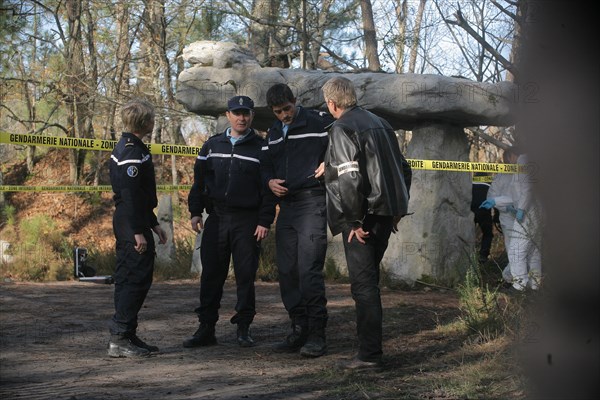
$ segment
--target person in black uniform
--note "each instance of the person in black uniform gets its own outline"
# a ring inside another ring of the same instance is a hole
[[[267,104],[278,119],[269,130],[263,176],[269,188],[279,199],[279,212],[276,225],[276,257],[282,301],[290,317],[292,330],[288,336],[274,347],[275,352],[294,352],[299,350],[301,355],[308,357],[319,357],[327,352],[325,333],[327,319],[326,298],[323,271],[327,246],[325,185],[314,176],[316,171],[323,161],[328,142],[327,127],[335,120],[328,114],[296,106],[296,100],[290,88],[284,84],[275,84],[266,93]]]
[[[493,239],[493,228],[494,220],[491,209],[482,208],[478,207],[486,200],[492,178],[490,174],[483,172],[475,172],[474,174],[472,186],[472,199],[470,208],[474,215],[474,221],[476,225],[478,225],[482,233],[481,242],[479,250],[479,263],[485,263],[488,259]]]
[[[342,77],[335,77],[327,81],[322,88],[327,107],[336,120],[329,132],[329,145],[325,160],[325,177],[327,192],[327,207],[328,223],[333,235],[342,234],[351,287],[351,293],[356,305],[356,321],[359,344],[358,355],[339,364],[343,369],[358,370],[380,368],[382,359],[382,309],[379,286],[380,264],[388,245],[390,234],[397,231],[397,223],[407,212],[412,175],[412,170],[400,150],[396,134],[388,122],[357,105],[356,92],[351,81]]]
[[[230,261],[232,256],[237,288],[236,314],[230,320],[232,324],[237,324],[237,341],[241,347],[252,347],[254,343],[249,327],[255,315],[255,287],[254,282],[258,265],[261,240],[266,237],[275,214],[275,202],[262,183],[260,169],[264,140],[251,127],[254,114],[254,103],[248,96],[235,96],[229,100],[226,116],[232,126],[225,131],[208,139],[202,147],[194,167],[194,181],[188,197],[188,205],[191,216],[191,228],[198,233],[204,228],[200,251],[203,268],[200,281],[200,306],[195,309],[200,325],[195,333],[184,340],[183,347],[196,347],[216,344],[215,330],[224,284],[228,274]],[[204,224],[202,214],[205,209],[209,215]]]
[[[112,152],[110,163],[110,179],[114,194],[115,210],[113,217],[113,229],[116,240],[116,261],[114,298],[115,312],[110,325],[111,336],[108,346],[108,355],[112,357],[126,357],[145,356],[152,352],[158,352],[158,347],[147,344],[136,336],[138,313],[152,284],[155,253],[155,245],[152,230],[158,235],[160,245],[166,243],[166,234],[159,225],[153,209],[158,205],[153,161],[146,145],[142,142],[142,138],[153,131],[155,114],[153,105],[143,100],[133,100],[122,107],[121,115],[124,132]]]

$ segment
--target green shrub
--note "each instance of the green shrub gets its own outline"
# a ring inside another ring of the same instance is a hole
[[[7,252],[14,257],[12,262],[6,264],[2,263],[0,272],[3,277],[9,277],[13,279],[25,281],[44,281],[67,280],[72,276],[72,263],[69,258],[65,258],[64,253],[55,251],[50,244],[42,242],[37,242],[33,243],[22,243],[16,246],[13,244]]]
[[[490,284],[484,280],[476,256],[473,256],[465,274],[464,282],[457,287],[459,298],[459,306],[461,313],[461,319],[469,330],[477,334],[481,340],[488,341],[498,337],[502,334],[513,330],[518,324],[522,310],[519,298],[515,301],[499,293],[499,285]]]
[[[88,262],[90,266],[94,268],[97,276],[106,275],[110,275],[114,274],[115,267],[116,263],[116,254],[114,248],[109,251],[100,251],[92,247],[93,248],[88,248]]]
[[[327,257],[325,261],[324,270],[324,276],[326,280],[332,280],[337,281],[342,279],[343,277],[339,270],[335,261],[332,257]]]
[[[259,265],[257,273],[257,278],[262,281],[269,282],[274,282],[278,281],[278,271],[276,261],[275,234],[272,231],[261,243],[261,251],[259,259]]]
[[[175,246],[176,250],[174,259],[169,262],[158,260],[156,261],[154,271],[154,280],[159,281],[164,281],[174,279],[188,279],[193,278],[197,275],[191,271],[191,266],[194,242],[194,238],[189,238],[176,241]]]
[[[9,216],[10,225],[9,230],[5,229],[3,233],[8,233],[12,240],[10,248],[5,252],[13,257],[12,262],[2,265],[1,273],[3,277],[8,277],[19,280],[36,281],[42,281],[65,280],[72,276],[72,263],[69,251],[68,241],[57,228],[56,223],[49,217],[42,215],[36,215],[21,221],[15,226],[14,209],[7,205],[4,209],[4,214]]]
[[[7,225],[11,226],[15,226],[15,221],[16,209],[13,205],[7,204],[3,207],[1,214],[1,218],[0,221],[5,221]]]
[[[65,239],[62,234],[57,228],[56,224],[50,217],[43,215],[35,215],[20,222],[19,230],[20,242],[26,245],[44,243],[49,244],[54,250],[58,251],[62,250]]]

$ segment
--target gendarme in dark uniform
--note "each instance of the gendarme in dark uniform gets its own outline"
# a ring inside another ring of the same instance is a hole
[[[183,341],[183,347],[195,347],[216,344],[215,325],[219,318],[219,310],[224,286],[232,257],[237,289],[236,313],[231,319],[231,324],[237,324],[237,341],[240,346],[249,347],[255,345],[248,329],[255,315],[255,278],[259,260],[260,240],[265,237],[275,214],[275,202],[262,183],[260,171],[262,159],[261,150],[265,141],[250,127],[253,116],[253,102],[248,96],[235,96],[228,101],[227,117],[232,127],[208,139],[202,147],[194,167],[194,182],[188,197],[188,203],[193,229],[199,231],[204,228],[200,251],[202,266],[200,285],[200,305],[195,311],[201,324],[195,334]],[[202,223],[203,210],[209,214],[206,223]]]
[[[292,331],[283,341],[274,347],[276,352],[298,352],[305,357],[319,357],[327,352],[325,330],[327,322],[326,295],[323,272],[327,246],[326,198],[324,184],[315,177],[315,171],[323,161],[328,143],[327,126],[335,121],[329,114],[296,106],[296,100],[290,88],[284,84],[275,84],[267,92],[267,103],[278,119],[268,131],[268,145],[265,149],[265,165],[263,169],[263,179],[279,200],[279,212],[276,224],[276,253],[281,297],[290,318]]]
[[[482,172],[475,172],[473,177],[472,192],[472,199],[470,207],[471,210],[474,214],[474,223],[479,226],[482,232],[481,242],[479,252],[479,262],[483,263],[486,262],[489,256],[493,238],[493,218],[491,209],[481,208],[479,207],[486,199],[492,178],[490,174]]]
[[[124,357],[146,355],[150,352],[158,351],[158,347],[148,345],[136,336],[138,314],[152,283],[155,253],[155,244],[152,231],[156,232],[163,244],[166,238],[159,225],[153,210],[157,205],[155,174],[152,158],[146,145],[142,142],[141,137],[152,131],[154,124],[154,107],[145,101],[132,101],[123,107],[122,117],[126,129],[131,129],[134,133],[124,132],[112,152],[110,162],[110,179],[114,194],[115,210],[113,217],[113,229],[116,240],[116,267],[114,275],[115,283],[114,297],[115,313],[111,321],[110,328],[111,337],[108,352],[111,357]]]

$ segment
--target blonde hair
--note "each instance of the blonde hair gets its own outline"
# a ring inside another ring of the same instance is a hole
[[[123,106],[121,110],[121,118],[124,131],[132,133],[147,133],[148,129],[154,124],[155,114],[154,106],[148,101],[141,99],[136,99],[130,101]]]
[[[356,92],[353,84],[349,79],[337,76],[330,79],[323,85],[322,90],[324,95],[325,101],[333,101],[338,108],[346,109],[356,105],[357,103]]]

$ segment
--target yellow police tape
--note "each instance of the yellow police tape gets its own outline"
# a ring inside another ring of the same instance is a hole
[[[475,183],[491,183],[493,179],[493,176],[489,175],[485,175],[487,176],[475,176],[471,179]]]
[[[449,171],[466,172],[479,172],[502,173],[518,173],[521,167],[516,164],[510,164],[488,163],[461,161],[426,160],[407,159],[412,169],[419,170]]]
[[[109,185],[87,186],[72,185],[48,186],[32,186],[10,185],[0,185],[0,192],[108,192],[112,191],[112,187]],[[164,191],[187,190],[191,190],[191,185],[157,185],[157,191]]]
[[[111,151],[117,142],[110,140],[83,138],[73,138],[61,136],[49,136],[26,134],[16,134],[0,131],[0,143],[42,146],[105,151]],[[471,172],[506,173],[516,173],[524,171],[525,165],[474,162],[462,161],[428,160],[408,159],[411,168],[416,170]],[[146,144],[150,153],[156,155],[160,154],[184,156],[197,156],[200,148],[196,146],[192,146],[168,144]],[[111,189],[96,189],[102,186],[95,187],[71,186],[28,186],[0,186],[0,191],[51,191],[60,192],[75,191],[79,192],[92,191],[107,191]],[[185,190],[186,185],[173,186],[161,185],[164,191],[171,190]]]
[[[117,142],[112,140],[95,139],[85,138],[75,138],[60,136],[47,136],[27,134],[13,134],[0,131],[0,143],[42,146],[64,148],[106,151],[112,151]],[[178,145],[170,144],[155,144],[148,143],[147,146],[151,154],[160,154],[192,156],[197,156],[199,152],[200,148],[195,146]]]

